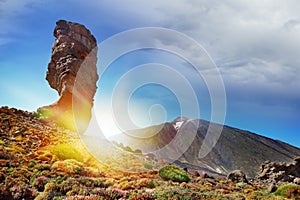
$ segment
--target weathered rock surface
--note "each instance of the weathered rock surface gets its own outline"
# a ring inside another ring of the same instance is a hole
[[[300,178],[295,178],[294,181],[294,183],[300,185]]]
[[[282,162],[277,163],[275,162],[266,161],[260,168],[260,172],[255,178],[257,182],[270,183],[279,183],[283,182],[296,183],[298,179],[299,181],[300,175],[300,156],[296,156],[298,157],[295,157],[294,161],[290,163]]]
[[[248,182],[246,178],[246,176],[244,172],[240,170],[235,170],[231,172],[227,175],[227,179],[237,183],[237,182],[241,182],[246,183]]]
[[[60,20],[56,22],[56,26],[54,30],[54,35],[56,38],[52,48],[52,54],[50,64],[49,62],[46,78],[52,88],[56,90],[60,96],[59,100],[55,103],[51,105],[43,107],[38,110],[44,116],[53,120],[59,124],[71,129],[77,128],[84,129],[91,117],[91,109],[93,105],[93,98],[96,91],[96,83],[98,79],[96,64],[97,60],[97,43],[95,38],[87,28],[81,24]],[[77,127],[80,123],[84,127]]]

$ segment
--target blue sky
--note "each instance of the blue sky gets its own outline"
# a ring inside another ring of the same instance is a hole
[[[45,77],[54,39],[52,33],[57,19],[63,19],[81,23],[90,29],[99,43],[116,34],[133,28],[152,27],[159,27],[168,28],[182,33],[192,38],[204,47],[216,64],[224,82],[227,100],[227,108],[225,124],[258,133],[265,136],[281,140],[300,147],[300,139],[299,135],[300,125],[300,53],[300,3],[295,0],[288,1],[280,0],[262,2],[258,0],[250,1],[226,0],[221,2],[212,0],[189,1],[169,0],[161,1],[155,0],[146,2],[137,0],[117,1],[113,0],[91,1],[59,1],[53,0],[38,1],[26,0],[22,1],[12,0],[0,0],[0,104],[27,110],[35,110],[41,106],[51,104],[58,99],[57,92],[49,87]],[[190,70],[189,63],[169,53],[157,50],[144,50],[134,52],[124,55],[114,62],[100,80],[98,84],[99,88],[97,94],[109,94],[113,86],[124,73],[138,65],[154,62],[172,66],[176,68],[193,80],[197,77]],[[145,102],[139,112],[154,104],[160,104],[165,107],[165,120],[171,120],[178,115],[178,101],[169,89],[154,85],[141,88],[134,93],[130,106]],[[201,99],[200,108],[202,118],[210,120],[210,106],[209,94],[200,76],[197,85],[191,81],[197,97]],[[158,113],[164,114],[162,107],[156,107]],[[140,114],[132,117],[138,120]],[[101,51],[98,58],[101,59]]]

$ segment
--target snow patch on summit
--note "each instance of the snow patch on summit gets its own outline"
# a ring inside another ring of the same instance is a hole
[[[179,130],[182,125],[184,122],[185,121],[181,121],[177,122],[173,125],[176,130]]]

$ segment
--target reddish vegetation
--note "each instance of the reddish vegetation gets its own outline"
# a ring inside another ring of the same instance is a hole
[[[282,187],[277,191],[278,195],[287,195],[283,197],[277,196],[273,193],[269,193],[267,185],[261,185],[250,183],[237,183],[205,174],[201,175],[201,172],[195,172],[186,174],[192,179],[188,182],[180,182],[166,181],[159,177],[158,170],[154,169],[147,172],[133,173],[127,173],[111,169],[98,163],[80,146],[80,142],[76,134],[58,127],[53,124],[44,122],[36,118],[33,113],[25,112],[20,110],[3,107],[0,110],[0,179],[0,199],[35,199],[39,200],[48,199],[64,199],[68,200],[93,199],[182,199],[283,199],[284,197],[293,198],[299,198],[299,186],[295,185],[287,187]],[[130,160],[133,165],[140,160]],[[79,151],[70,150],[71,146]],[[77,155],[80,151],[81,156]],[[140,164],[136,166],[144,166]]]

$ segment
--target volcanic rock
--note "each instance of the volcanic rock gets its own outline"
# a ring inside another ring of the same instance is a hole
[[[271,193],[275,192],[278,188],[275,183],[271,183],[273,184],[270,184],[268,188],[268,192]]]
[[[246,178],[246,176],[244,172],[240,170],[235,170],[231,172],[230,172],[227,177],[227,179],[237,183],[237,182],[241,182],[246,183],[248,182]]]
[[[54,35],[56,38],[52,48],[52,54],[50,63],[48,65],[48,69],[46,79],[49,83],[50,87],[56,90],[60,96],[59,100],[51,105],[40,108],[38,111],[43,117],[50,119],[63,126],[70,129],[76,129],[80,131],[85,129],[91,117],[91,109],[93,105],[93,99],[97,88],[96,84],[98,77],[96,65],[97,59],[97,43],[95,38],[85,26],[80,24],[63,20],[56,21],[56,26],[54,30]]]
[[[293,182],[296,184],[300,185],[300,178],[295,178]]]
[[[291,183],[295,182],[295,179],[297,182],[297,178],[300,178],[300,156],[297,156],[292,163],[281,162],[277,163],[278,162],[272,162],[268,161],[260,167],[260,172],[256,177],[256,182],[269,183],[287,182]]]

